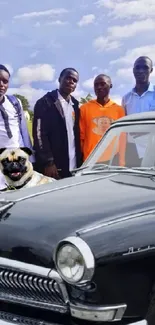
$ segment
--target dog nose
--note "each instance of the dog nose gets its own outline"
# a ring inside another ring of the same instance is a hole
[[[12,162],[11,167],[13,168],[17,168],[18,167],[18,163],[16,162]]]

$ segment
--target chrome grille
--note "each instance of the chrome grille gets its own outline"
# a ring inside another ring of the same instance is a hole
[[[39,274],[35,274],[26,272],[19,272],[15,270],[11,269],[5,269],[0,266],[0,300],[15,303],[21,304],[29,306],[51,310],[58,312],[65,313],[68,311],[67,302],[64,295],[63,289],[63,285],[54,279],[52,279],[52,276],[40,276]],[[51,275],[53,273],[56,278],[57,272],[55,271],[51,271]]]

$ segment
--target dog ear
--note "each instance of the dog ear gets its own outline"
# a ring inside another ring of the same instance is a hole
[[[32,155],[32,150],[30,148],[26,147],[21,147],[20,149],[22,150],[30,156]]]
[[[0,148],[0,154],[2,154],[6,149],[7,148]]]

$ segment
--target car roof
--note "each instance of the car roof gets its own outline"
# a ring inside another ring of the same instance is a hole
[[[148,121],[154,120],[155,123],[155,111],[150,111],[152,112],[147,112],[139,113],[131,114],[121,118],[112,123],[112,124],[127,122]]]

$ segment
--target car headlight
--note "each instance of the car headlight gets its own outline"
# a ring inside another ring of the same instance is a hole
[[[83,284],[89,282],[92,278],[94,273],[95,265],[94,257],[89,247],[86,243],[85,241],[78,237],[69,237],[58,243],[54,256],[55,263],[58,271],[62,278],[67,282],[73,284],[79,284],[77,285]]]

